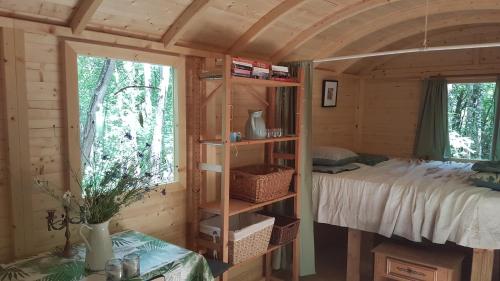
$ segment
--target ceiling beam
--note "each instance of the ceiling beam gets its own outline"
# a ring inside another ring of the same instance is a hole
[[[69,24],[74,34],[79,34],[83,31],[94,14],[103,1],[104,0],[81,0],[78,5],[78,7],[71,19]]]
[[[298,5],[304,2],[304,0],[285,0],[270,11],[262,17],[249,28],[243,35],[239,37],[227,51],[228,53],[233,54],[238,52],[242,50],[246,47],[269,26],[281,18],[281,17],[289,12]]]
[[[354,4],[347,6],[324,17],[306,29],[299,33],[293,38],[282,48],[272,55],[271,60],[275,62],[278,62],[282,60],[288,55],[308,41],[331,26],[345,20],[377,7],[400,1],[401,0],[363,0]]]
[[[164,44],[166,48],[173,46],[183,33],[185,30],[188,24],[206,5],[211,0],[193,0],[191,3],[180,15],[170,26],[161,39]]]

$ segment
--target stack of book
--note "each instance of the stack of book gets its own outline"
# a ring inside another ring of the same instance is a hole
[[[272,80],[285,81],[291,81],[291,80],[288,67],[284,66],[271,65],[271,78]]]
[[[253,65],[253,61],[244,59],[238,57],[234,57],[232,60],[232,75],[235,76],[250,78],[252,75]]]
[[[233,57],[232,62],[232,75],[242,77],[269,80],[269,79],[274,80],[291,82],[295,80],[290,77],[289,68],[286,66],[271,65],[267,63],[245,59],[238,57]],[[213,75],[217,77],[219,75]]]
[[[269,79],[270,75],[270,66],[269,64],[255,61],[253,64],[252,75],[253,78],[261,79],[265,79],[265,80]]]

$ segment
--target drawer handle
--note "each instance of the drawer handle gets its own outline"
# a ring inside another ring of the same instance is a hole
[[[398,267],[400,266],[396,267],[397,270],[408,273],[409,274],[414,275],[425,276],[425,273],[424,273],[417,271],[414,270],[410,268],[408,268]]]

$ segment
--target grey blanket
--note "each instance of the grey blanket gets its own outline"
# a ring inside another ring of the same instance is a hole
[[[500,173],[500,161],[479,161],[481,162],[477,162],[470,168],[473,170],[478,172],[491,173]]]
[[[352,164],[348,164],[340,166],[316,166],[318,165],[313,166],[313,172],[316,172],[334,174],[340,173],[342,172],[355,170],[360,168],[360,166],[350,163]]]

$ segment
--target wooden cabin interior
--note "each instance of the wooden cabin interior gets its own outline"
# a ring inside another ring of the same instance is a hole
[[[500,0],[0,0],[0,280],[105,280],[117,260],[124,279],[132,247],[139,252],[141,271],[139,280],[265,280],[344,281],[388,280],[411,281],[500,280],[500,193],[492,187],[474,186],[465,177],[476,175],[475,164],[491,160],[491,174],[500,186],[500,89]],[[362,189],[355,175],[373,167],[354,164],[356,170],[335,174],[316,170],[316,148],[335,148],[362,155],[386,156],[389,160],[375,165],[381,174],[372,173],[372,183],[390,179],[397,163],[413,177]],[[119,209],[104,219],[94,218],[91,204],[97,204],[99,191],[83,192],[84,188],[114,189],[121,185],[135,197],[115,196],[108,203]],[[261,215],[264,210],[294,218],[295,232],[289,238],[275,234],[288,229],[277,227],[279,217]],[[248,240],[245,215],[257,226],[256,219],[273,218],[274,226],[261,229]],[[274,168],[275,178],[261,176],[267,172],[247,172],[246,167]],[[429,150],[440,150],[438,157],[416,153],[421,141]],[[110,220],[108,235],[99,236],[96,225]],[[237,173],[253,176],[236,188]],[[122,160],[120,168],[92,163]],[[113,179],[115,184],[102,182],[113,172],[126,173]],[[434,88],[440,88],[441,101],[430,97]],[[460,115],[460,125],[456,125],[449,112]],[[431,107],[448,109],[427,115]],[[460,89],[469,100],[457,101]],[[428,174],[446,172],[445,179]],[[116,249],[106,253],[107,241]],[[169,167],[155,169],[156,161]],[[459,187],[453,186],[457,169]],[[287,179],[285,165],[292,168]],[[434,133],[424,136],[425,127]],[[399,50],[414,50],[406,53],[390,52]],[[280,184],[286,193],[276,191]],[[257,110],[263,117],[252,117]]]

